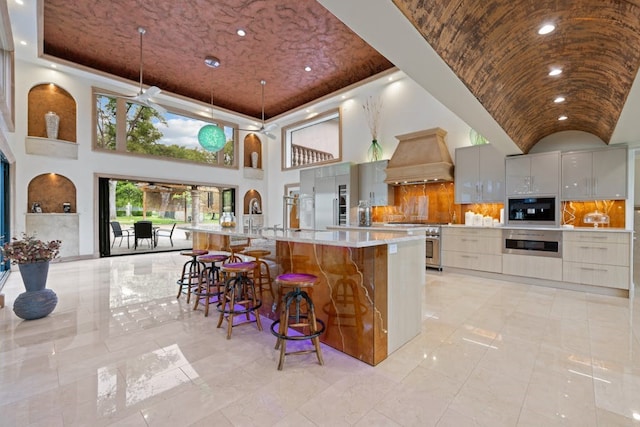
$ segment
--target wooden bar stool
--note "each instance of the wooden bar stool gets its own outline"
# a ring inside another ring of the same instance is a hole
[[[325,330],[324,322],[316,318],[314,304],[307,293],[301,289],[305,288],[310,289],[317,283],[318,279],[315,275],[300,273],[288,273],[277,276],[276,281],[280,289],[285,287],[294,289],[287,293],[283,300],[279,320],[274,321],[271,326],[271,332],[277,339],[275,348],[280,350],[278,370],[282,370],[286,355],[305,354],[315,352],[320,365],[324,364],[320,346],[319,337]],[[301,341],[310,339],[315,348],[299,350],[287,353],[285,343],[289,340]],[[299,328],[300,333],[292,332],[289,328]],[[301,305],[303,300],[306,305]],[[317,329],[319,324],[321,328]]]
[[[180,278],[176,281],[179,286],[179,290],[176,298],[179,298],[182,293],[185,293],[184,288],[186,288],[187,298],[187,303],[189,303],[192,290],[198,286],[199,279],[202,271],[206,266],[202,263],[198,262],[197,258],[208,253],[208,250],[193,249],[180,251],[180,255],[191,257],[183,266]]]
[[[272,298],[275,302],[275,297],[272,284],[269,267],[265,261],[261,259],[270,254],[270,251],[263,249],[251,249],[243,251],[243,254],[255,258],[255,261],[258,265],[253,274],[254,283],[258,288],[262,299],[262,293],[266,286],[269,291]]]
[[[224,287],[223,293],[217,305],[217,309],[220,313],[217,328],[221,327],[226,313],[227,323],[227,339],[231,338],[234,316],[240,314],[246,314],[246,323],[250,322],[250,313],[253,313],[258,330],[262,332],[262,327],[258,308],[263,304],[261,300],[257,298],[253,280],[247,275],[256,269],[257,263],[253,262],[242,262],[240,263],[230,263],[221,265],[221,270],[227,277]]]
[[[202,263],[206,266],[201,272],[197,288],[193,292],[196,297],[193,310],[196,310],[202,298],[205,305],[205,318],[208,314],[210,301],[212,297],[216,297],[218,301],[220,300],[221,290],[220,291],[221,285],[219,272],[221,267],[215,263],[221,263],[227,260],[230,256],[222,254],[208,254],[197,257],[197,261]]]

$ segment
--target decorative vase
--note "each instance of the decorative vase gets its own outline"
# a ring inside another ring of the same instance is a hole
[[[382,148],[378,142],[377,139],[373,139],[371,144],[368,150],[368,156],[370,161],[372,162],[380,160],[382,157]]]
[[[258,158],[259,156],[257,152],[251,152],[251,167],[255,169],[258,167]]]
[[[45,289],[47,278],[49,265],[49,261],[42,261],[42,262],[19,264],[19,268],[26,291],[18,296],[14,302],[13,310],[16,315],[21,318],[27,320],[31,320],[41,318],[47,316],[55,309],[58,300],[55,292],[49,289]]]
[[[59,116],[54,112],[50,111],[45,114],[45,122],[46,126],[47,138],[52,139],[57,139],[58,137],[59,124],[60,120]]]

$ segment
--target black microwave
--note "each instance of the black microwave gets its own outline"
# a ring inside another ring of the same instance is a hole
[[[558,214],[556,197],[528,197],[526,198],[508,198],[507,225],[548,226],[557,226]]]

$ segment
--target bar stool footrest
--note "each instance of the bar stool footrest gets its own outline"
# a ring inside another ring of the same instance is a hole
[[[276,327],[278,327],[280,323],[280,320],[275,320],[270,326],[272,334],[278,338],[278,339],[282,339],[294,341],[309,340],[320,336],[325,330],[325,323],[320,319],[316,319],[316,324],[320,324],[320,329],[312,334],[306,335],[291,335],[281,334],[276,331]],[[294,327],[294,325],[289,325],[290,327]],[[311,352],[316,350],[310,350]],[[295,354],[294,352],[290,354]]]

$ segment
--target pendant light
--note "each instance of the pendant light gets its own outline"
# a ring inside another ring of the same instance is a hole
[[[198,142],[206,151],[216,152],[222,150],[226,143],[226,136],[222,128],[218,126],[210,124],[207,124],[200,129],[198,133]],[[205,59],[205,63],[208,67],[215,68],[220,67],[220,61],[216,58],[208,55]],[[212,118],[213,120],[213,85],[212,83],[211,98]]]

